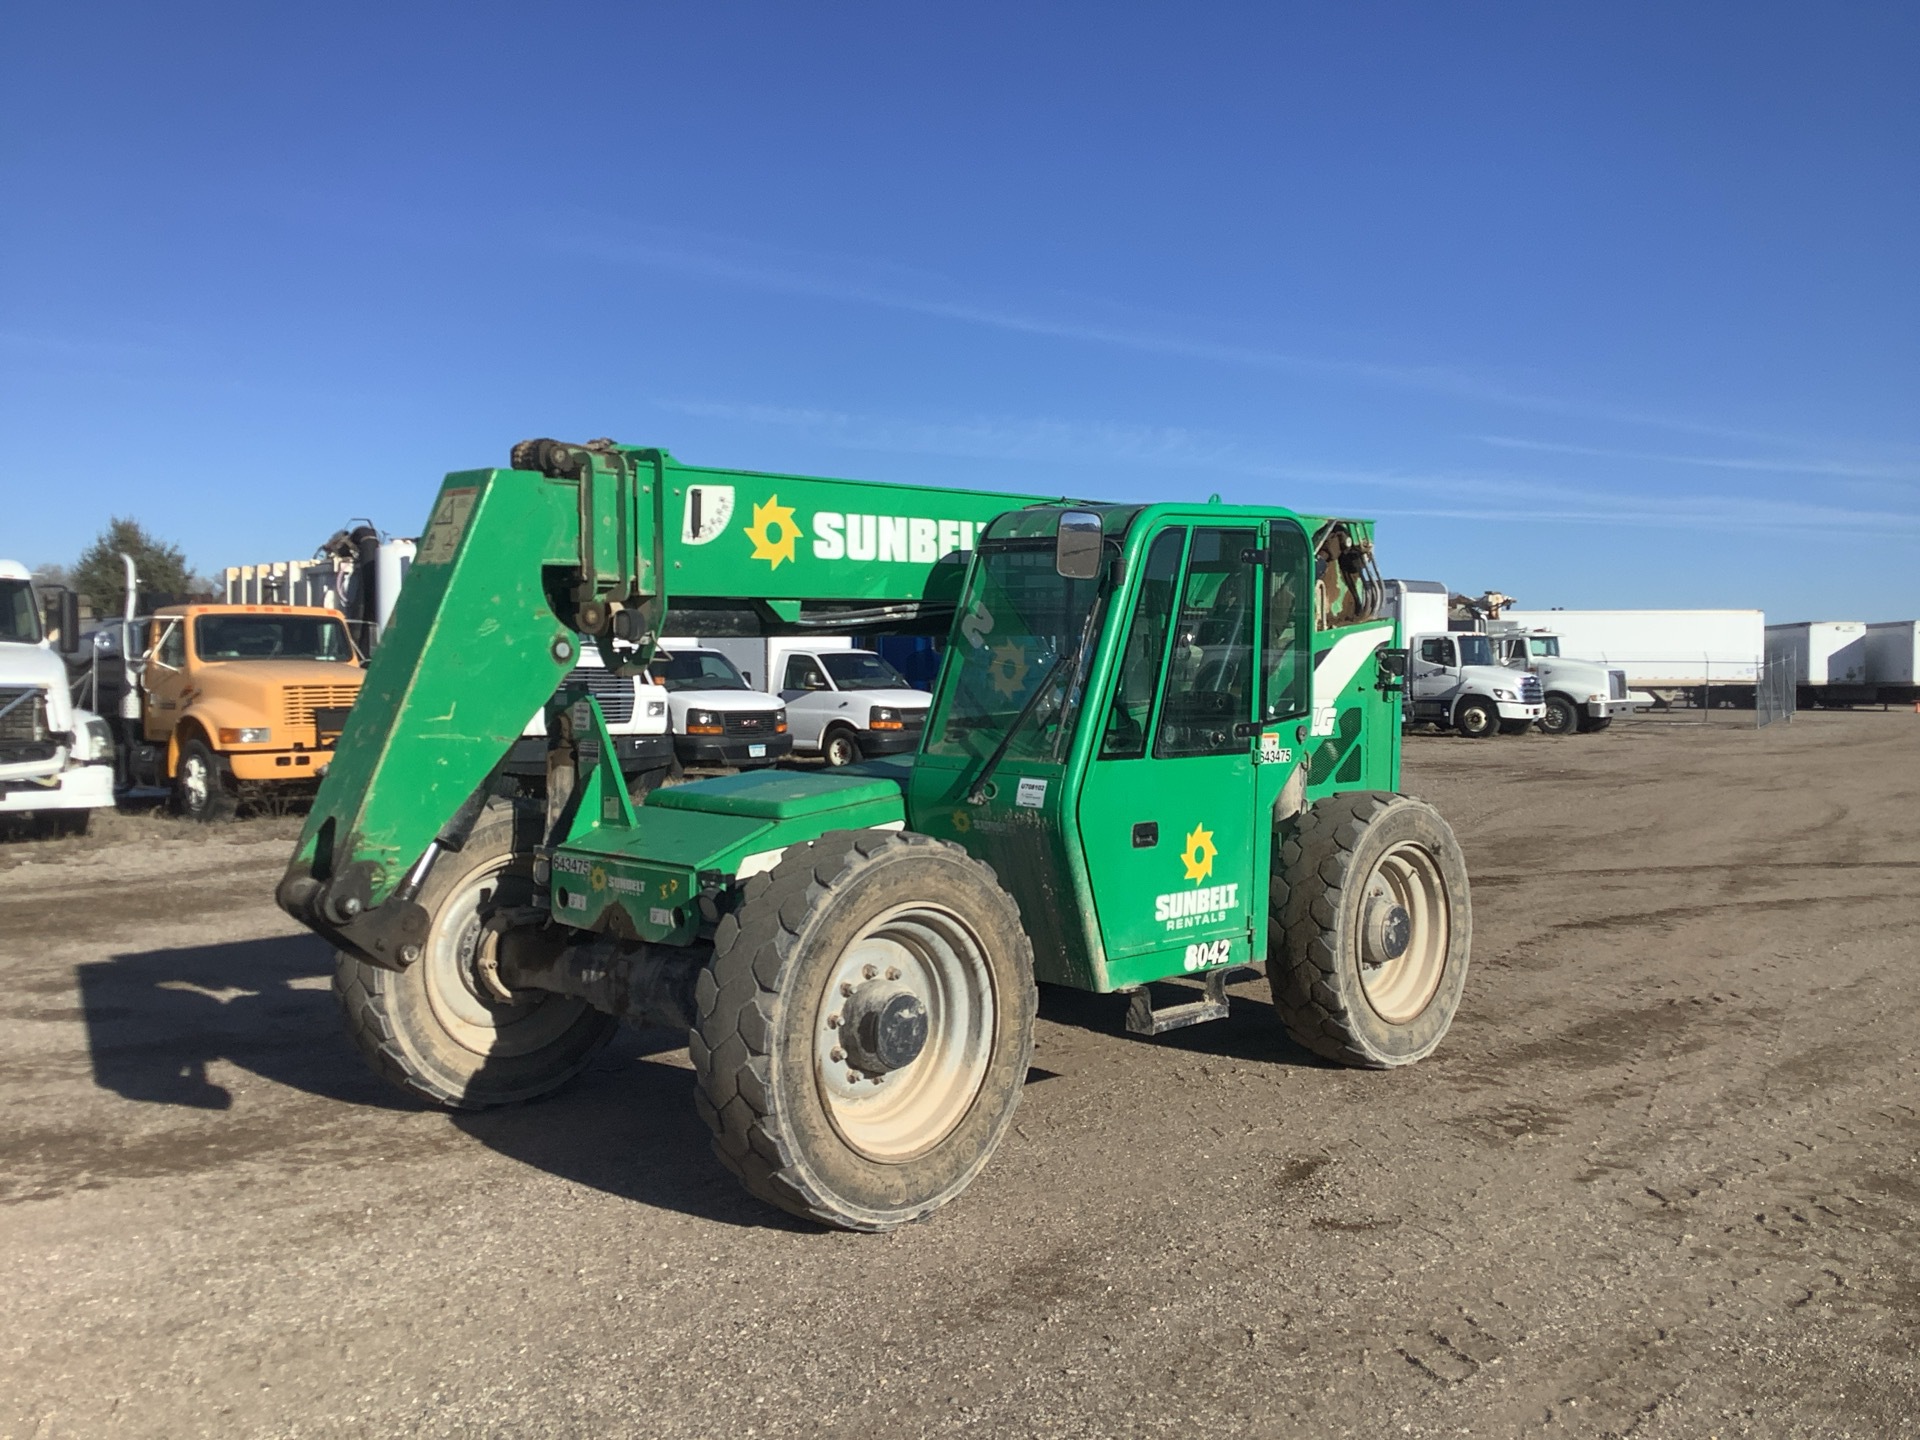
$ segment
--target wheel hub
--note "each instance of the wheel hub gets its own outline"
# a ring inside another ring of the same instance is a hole
[[[859,987],[846,1003],[841,1029],[850,1062],[869,1075],[883,1075],[910,1065],[924,1051],[929,1035],[929,1011],[921,998],[900,984],[884,981],[871,981]]]
[[[1385,895],[1376,895],[1369,905],[1364,926],[1363,949],[1366,962],[1377,967],[1398,959],[1407,952],[1412,936],[1412,921],[1408,910]]]

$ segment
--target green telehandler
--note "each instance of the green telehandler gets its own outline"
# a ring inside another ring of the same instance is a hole
[[[826,1225],[877,1232],[923,1217],[965,1189],[1006,1132],[1028,1071],[1039,982],[1127,996],[1126,1026],[1146,1034],[1226,1015],[1228,978],[1264,962],[1278,1019],[1301,1045],[1342,1064],[1395,1067],[1431,1053],[1456,1013],[1472,933],[1467,875],[1453,832],[1430,806],[1399,793],[1401,651],[1393,622],[1380,618],[1369,522],[1217,504],[1115,504],[689,467],[660,449],[538,440],[514,447],[511,468],[456,472],[445,479],[401,597],[277,893],[282,908],[339,947],[335,987],[357,1041],[378,1070],[413,1094],[454,1109],[514,1103],[553,1092],[585,1067],[622,1019],[684,1028],[716,1154],[757,1197]],[[617,671],[645,665],[672,614],[674,632],[725,635],[885,632],[945,634],[949,643],[915,754],[827,771],[778,770],[723,776],[629,797],[594,697],[558,687],[589,644]],[[500,760],[545,698],[549,744],[545,795],[530,801],[497,775]],[[1156,1007],[1153,983],[1177,978],[1189,999]]]

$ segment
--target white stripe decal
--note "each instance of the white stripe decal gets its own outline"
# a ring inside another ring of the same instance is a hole
[[[1368,658],[1391,639],[1393,625],[1389,624],[1345,635],[1336,644],[1317,658],[1313,675],[1311,735],[1318,737],[1334,734],[1339,696]]]

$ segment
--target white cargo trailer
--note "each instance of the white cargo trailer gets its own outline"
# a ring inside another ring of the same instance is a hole
[[[1764,614],[1758,609],[1634,610],[1508,609],[1501,611],[1501,620],[1521,630],[1547,630],[1559,635],[1561,654],[1626,670],[1629,686],[1668,701],[1685,698],[1696,703],[1751,704],[1766,649]]]
[[[1875,687],[1878,699],[1885,703],[1905,703],[1920,702],[1920,620],[1871,623],[1867,627],[1867,662],[1869,683]]]
[[[1800,706],[1853,704],[1873,701],[1878,697],[1868,681],[1867,656],[1867,626],[1861,621],[1816,621],[1775,624],[1766,627],[1767,658],[1771,664],[1784,665],[1792,676]]]

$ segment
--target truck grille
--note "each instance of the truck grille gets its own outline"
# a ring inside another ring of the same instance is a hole
[[[1543,690],[1539,677],[1529,673],[1522,676],[1520,687],[1520,695],[1523,703],[1538,704],[1543,702]]]
[[[731,736],[757,737],[775,734],[775,711],[756,712],[723,712],[721,717],[726,733]]]
[[[351,708],[359,692],[359,685],[288,685],[283,692],[284,723],[290,730],[314,724],[318,710]]]
[[[52,759],[58,750],[49,730],[45,691],[38,686],[0,687],[0,727],[0,763],[17,763]]]
[[[614,674],[603,668],[581,666],[569,672],[565,680],[566,685],[584,687],[597,701],[604,718],[609,725],[626,725],[632,722],[634,710],[634,686],[631,678]]]
[[[1624,671],[1615,669],[1608,672],[1609,678],[1609,698],[1616,700],[1626,699],[1627,695],[1627,679]]]

